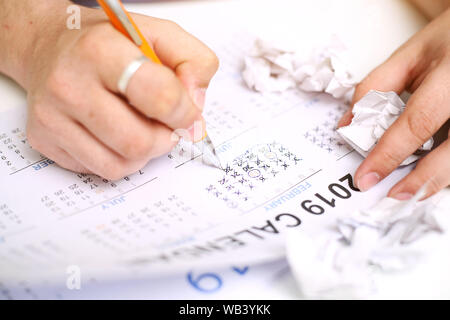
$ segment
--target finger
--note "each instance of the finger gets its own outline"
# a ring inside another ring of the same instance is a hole
[[[69,155],[66,151],[61,148],[54,146],[47,145],[47,146],[43,148],[40,152],[53,161],[61,167],[70,171],[78,173],[93,173],[84,166]]]
[[[195,121],[203,121],[200,110],[195,106],[181,82],[176,76],[174,72],[167,67],[149,61],[145,63],[138,69],[129,82],[126,93],[129,103],[145,116],[157,120],[173,129],[186,129],[191,127]],[[95,44],[101,36],[92,33],[83,40],[83,46],[95,46],[89,51],[96,51],[94,59],[102,83],[111,91],[118,93],[118,81],[124,71],[131,62],[142,55],[139,49],[117,31],[101,29],[106,33],[101,35],[104,40],[101,45]]]
[[[126,159],[133,160],[147,160],[157,157],[170,151],[178,141],[173,139],[172,130],[158,122],[144,117],[126,102],[119,97],[99,87],[84,106],[78,106],[78,108],[70,108],[70,116],[80,122],[80,123],[104,144]]]
[[[48,144],[44,144],[37,150],[42,154],[53,161],[59,166],[65,169],[78,173],[93,173],[73,158],[64,150],[54,145]]]
[[[426,182],[427,186],[425,198],[430,196],[436,193],[442,189],[450,185],[450,139],[444,142],[419,162],[417,166],[409,175],[404,178],[391,189],[388,196],[400,200],[406,200],[411,198]]]
[[[361,165],[355,174],[355,178],[360,189],[365,192],[389,174],[403,162],[407,157],[413,153],[425,142],[449,119],[450,113],[450,93],[448,89],[450,85],[450,76],[447,69],[441,67],[434,70],[423,82],[421,86],[417,89],[408,102],[405,110],[393,125],[387,130],[373,150]]]
[[[128,86],[127,95],[129,102],[144,114],[165,124],[172,129],[186,129],[191,128],[195,122],[205,123],[201,115],[201,111],[193,102],[188,93],[174,73],[165,67],[150,63],[145,63],[136,73],[130,81]]]
[[[75,122],[67,116],[59,113],[52,113],[51,119],[47,119],[47,129],[55,142],[56,145],[63,149],[74,159],[91,172],[110,180],[116,180],[135,172],[145,166],[146,161],[133,161],[125,159],[107,147],[97,139],[78,123]]]
[[[217,70],[219,65],[218,59],[214,52],[194,36],[188,33],[175,23],[167,20],[137,16],[137,23],[143,25],[142,32],[152,43],[155,51],[165,65],[174,70],[178,77],[188,90],[190,96],[199,108],[203,109],[206,89]]]
[[[44,131],[40,129],[42,128],[37,128],[34,121],[29,121],[27,128],[27,136],[28,142],[32,147],[34,149],[38,151],[43,155],[50,159],[63,168],[74,172],[83,173],[92,173],[88,169],[77,161],[72,157],[64,150],[60,148],[54,144],[54,140]]]
[[[352,106],[367,94],[369,90],[386,91],[393,91],[400,95],[409,84],[409,79],[411,71],[415,64],[415,60],[410,53],[411,49],[402,49],[395,53],[385,62],[374,70],[361,82],[356,86],[354,95],[352,101]],[[349,125],[353,117],[352,111],[352,107],[343,115],[343,116],[338,123],[338,128]]]
[[[113,152],[97,140],[91,135],[81,126],[74,122],[70,122],[68,128],[71,132],[71,137],[76,139],[74,141],[70,141],[68,136],[64,141],[60,141],[62,147],[66,149],[68,153],[90,171],[104,178],[111,180],[118,180],[143,168],[147,161],[133,161],[125,159]]]
[[[348,126],[351,122],[353,118],[353,112],[352,114],[353,106],[352,104],[347,111],[346,111],[338,122],[337,127],[338,129],[345,126]]]

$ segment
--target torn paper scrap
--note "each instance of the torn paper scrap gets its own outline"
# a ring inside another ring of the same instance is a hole
[[[366,157],[374,147],[387,129],[393,124],[405,109],[405,104],[395,92],[383,92],[371,90],[360,100],[355,104],[352,111],[354,116],[350,125],[338,129],[337,131],[344,140],[354,148],[357,152]],[[426,151],[431,150],[434,142],[432,137],[417,151]],[[407,165],[419,159],[419,152],[408,157],[401,165]]]
[[[310,298],[365,298],[376,291],[376,286],[373,275],[378,272],[385,273],[403,271],[414,267],[420,262],[425,262],[432,248],[425,249],[419,245],[428,235],[433,233],[440,236],[448,226],[448,222],[444,223],[446,212],[437,209],[430,199],[418,203],[419,195],[408,201],[401,201],[390,198],[385,198],[372,209],[359,211],[333,221],[325,228],[310,233],[294,231],[287,236],[287,257],[294,275],[304,296]],[[439,236],[431,241],[440,241]]]
[[[345,49],[341,42],[335,38],[331,43],[324,47],[312,49],[300,48],[295,48],[291,45],[279,42],[271,42],[260,39],[256,40],[254,46],[249,55],[244,60],[245,67],[242,73],[243,78],[248,87],[260,92],[282,92],[286,90],[294,88],[305,91],[312,92],[326,92],[339,99],[342,98],[349,102],[352,98],[356,82],[343,61],[342,55]]]

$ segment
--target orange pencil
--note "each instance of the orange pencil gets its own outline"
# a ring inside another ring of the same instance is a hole
[[[131,40],[138,46],[145,56],[146,56],[152,61],[159,64],[162,64],[160,60],[150,45],[142,34],[130,15],[126,10],[120,0],[97,0],[97,1],[109,18],[114,27],[126,36]]]

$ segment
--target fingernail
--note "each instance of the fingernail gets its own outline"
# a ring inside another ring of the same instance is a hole
[[[393,198],[398,199],[396,200],[400,200],[402,201],[411,199],[413,196],[413,194],[405,192],[401,192],[403,193],[399,193],[393,196]]]
[[[363,192],[368,190],[372,188],[374,186],[381,180],[379,175],[377,173],[373,172],[366,174],[360,178],[358,179],[357,184],[358,188]]]
[[[193,99],[193,100],[197,107],[201,110],[203,110],[205,102],[206,92],[206,88],[198,88],[194,90]]]
[[[339,128],[343,126],[347,125],[348,119],[351,113],[351,109],[350,109],[345,112],[345,113],[341,118],[338,123],[337,128]]]
[[[203,139],[206,133],[206,125],[204,120],[202,117],[192,123],[194,124],[188,129],[188,130],[190,137],[193,142],[197,142]]]

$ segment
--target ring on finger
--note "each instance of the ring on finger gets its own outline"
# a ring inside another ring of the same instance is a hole
[[[131,79],[138,70],[145,62],[150,61],[147,57],[143,55],[133,60],[125,69],[120,77],[118,81],[118,88],[119,92],[123,95],[126,95],[126,91],[129,83]]]

